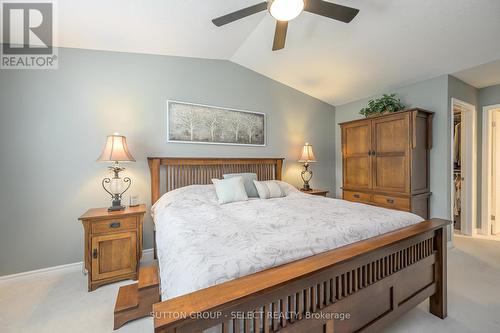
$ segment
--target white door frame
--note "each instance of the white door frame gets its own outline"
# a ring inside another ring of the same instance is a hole
[[[491,209],[490,213],[495,216],[495,222],[490,218],[491,225],[488,229],[492,235],[497,235],[500,233],[498,219],[496,219],[496,216],[499,216],[500,210],[500,195],[497,193],[500,188],[500,175],[498,174],[500,163],[500,146],[499,141],[500,138],[498,130],[498,125],[496,125],[492,134],[492,143],[494,143],[494,149],[491,149],[492,155],[492,164],[493,168],[491,174],[494,175],[494,182],[490,182],[490,184],[495,184],[492,194],[495,193],[495,200],[490,201],[495,209]],[[500,124],[500,109],[493,111],[493,120],[496,124]]]
[[[450,214],[452,221],[454,217],[454,205],[453,200],[455,189],[453,179],[454,165],[453,161],[454,123],[453,119],[454,113],[454,106],[458,104],[464,108],[462,127],[462,139],[463,147],[462,156],[466,156],[465,161],[461,166],[465,184],[462,193],[462,200],[461,204],[464,212],[461,222],[461,233],[466,235],[473,236],[476,232],[476,227],[475,223],[477,214],[476,205],[476,201],[477,175],[475,161],[477,160],[476,153],[476,107],[473,105],[452,97],[451,101],[450,124],[451,133],[450,138],[451,147],[450,152]]]
[[[493,111],[500,110],[500,104],[497,105],[485,106],[482,111],[483,121],[482,134],[482,180],[482,189],[481,200],[482,204],[481,225],[480,233],[486,235],[490,235],[491,227],[490,210],[491,212],[491,204],[490,200],[491,196],[491,189],[490,182],[488,182],[488,176],[491,172],[491,154],[490,127]]]

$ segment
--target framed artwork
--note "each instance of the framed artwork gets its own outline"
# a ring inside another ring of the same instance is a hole
[[[184,143],[218,144],[233,145],[266,146],[266,115],[263,113],[211,106],[182,102],[169,100],[167,103],[167,142]]]

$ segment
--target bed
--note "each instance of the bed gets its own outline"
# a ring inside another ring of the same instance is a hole
[[[282,159],[204,158],[148,158],[152,183],[153,212],[155,224],[155,253],[159,262],[162,301],[153,305],[155,332],[341,332],[376,331],[425,299],[430,297],[430,312],[441,318],[446,317],[446,221],[438,219],[423,221],[415,215],[346,201],[312,196],[301,193],[285,183],[280,183],[288,195],[283,198],[261,200],[257,199],[224,205],[217,205],[214,189],[210,184],[212,178],[221,178],[223,173],[255,172],[260,180],[281,180]]]

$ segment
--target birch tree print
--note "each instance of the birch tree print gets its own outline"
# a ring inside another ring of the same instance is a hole
[[[236,110],[224,108],[206,106],[179,102],[169,101],[167,122],[168,130],[168,142],[195,143],[239,144],[245,145],[265,145],[265,115],[261,113]]]
[[[178,127],[185,130],[189,133],[189,140],[194,142],[194,132],[197,126],[201,125],[202,119],[202,115],[193,108],[189,107],[178,113]]]
[[[262,119],[257,115],[249,113],[244,115],[243,115],[245,123],[245,128],[249,139],[249,143],[252,144],[253,142],[253,136],[261,129],[262,125]]]
[[[221,111],[219,110],[215,110],[212,112],[205,112],[204,117],[203,116],[205,126],[209,129],[210,135],[210,140],[211,142],[215,142],[216,135],[218,131],[222,128],[223,119],[223,115]]]
[[[238,113],[234,112],[232,112],[232,114],[226,119],[227,127],[229,130],[233,132],[234,136],[235,142],[239,142],[239,134],[241,130],[244,125],[244,119],[242,115]]]

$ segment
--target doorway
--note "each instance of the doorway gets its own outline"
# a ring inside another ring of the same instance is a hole
[[[470,236],[476,233],[477,228],[476,223],[476,168],[475,164],[476,158],[476,143],[475,139],[476,119],[476,110],[475,106],[457,99],[453,98],[451,102],[451,187],[451,214],[455,233]]]
[[[481,233],[486,236],[500,237],[500,158],[500,105],[487,106],[483,108],[483,145],[482,150],[483,154],[482,163],[482,187],[483,185],[482,199]]]

